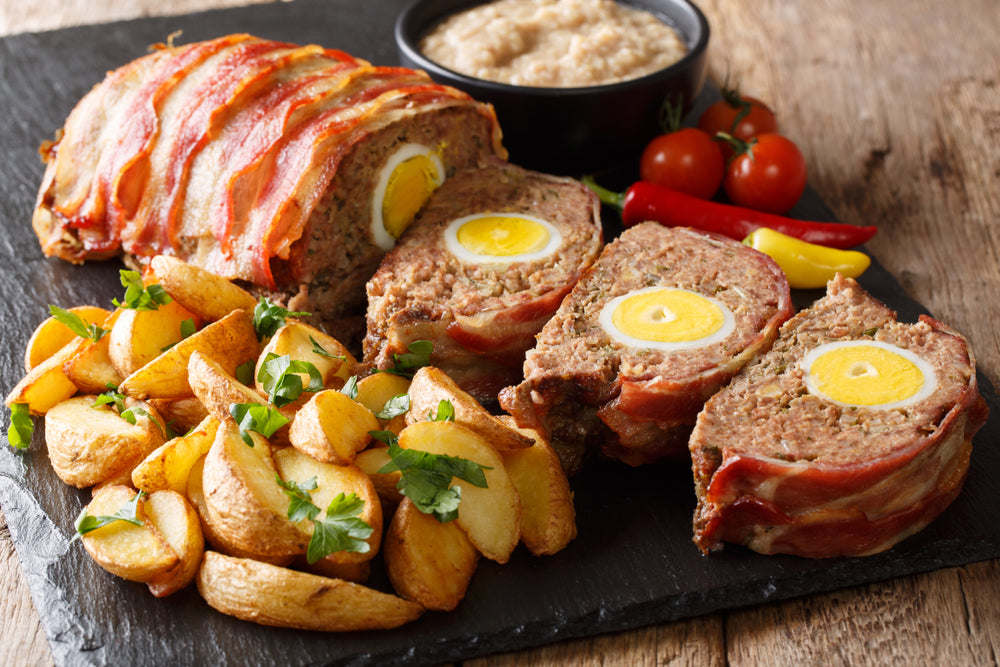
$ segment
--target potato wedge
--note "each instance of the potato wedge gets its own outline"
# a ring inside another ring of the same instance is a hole
[[[109,341],[109,356],[120,377],[126,377],[162,354],[164,349],[180,341],[183,337],[181,330],[182,322],[189,319],[195,320],[196,316],[176,301],[172,301],[153,310],[122,309],[108,335]]]
[[[15,403],[26,403],[30,412],[35,415],[43,415],[52,407],[76,394],[78,389],[64,373],[63,366],[85,340],[77,338],[27,372],[6,397],[5,404],[8,408]]]
[[[252,560],[235,558],[209,551],[205,556],[197,577],[198,590],[210,606],[223,613],[264,625],[329,632],[352,631],[394,628],[417,619],[424,609],[413,602],[354,583],[287,569]]]
[[[481,488],[455,478],[452,483],[461,488],[461,502],[456,520],[482,555],[499,563],[506,563],[520,538],[520,500],[513,484],[507,474],[500,456],[484,438],[470,429],[456,422],[438,421],[425,421],[409,425],[399,436],[399,445],[405,449],[413,449],[435,454],[463,458],[479,464],[485,468],[487,488]]]
[[[184,588],[194,580],[201,562],[204,551],[204,541],[197,513],[182,494],[169,490],[159,490],[150,494],[145,502],[144,509],[147,517],[177,556],[179,561],[175,566],[145,581],[154,597],[166,597]]]
[[[389,373],[380,372],[365,377],[358,381],[357,387],[358,391],[355,400],[368,408],[376,414],[382,411],[388,401],[399,395],[407,393],[411,383],[409,379],[405,377]]]
[[[401,476],[398,471],[387,473],[378,472],[386,465],[391,462],[387,446],[373,446],[361,452],[355,457],[354,464],[368,475],[375,487],[384,507],[394,507],[404,498],[396,488]]]
[[[447,611],[454,609],[464,597],[477,565],[480,554],[457,522],[440,523],[434,516],[420,512],[409,498],[404,498],[394,514],[385,537],[384,556],[387,573],[394,588],[401,597],[413,601],[430,610]]]
[[[313,364],[318,369],[325,388],[338,389],[345,385],[346,380],[357,373],[358,365],[356,359],[339,341],[318,329],[289,318],[267,343],[259,356],[254,376],[257,390],[266,393],[261,383],[257,378],[261,367],[270,353],[279,356],[288,355],[292,360],[303,361]],[[305,403],[311,394],[303,393],[297,404]],[[306,374],[301,374],[304,386],[308,386],[310,380]],[[316,351],[313,341],[326,353],[324,355]]]
[[[202,421],[209,415],[207,409],[202,401],[195,396],[185,398],[173,399],[149,399],[149,403],[154,406],[165,421],[175,433],[185,433],[199,426]]]
[[[501,453],[506,470],[518,492],[521,502],[521,540],[533,555],[551,555],[561,550],[577,536],[572,490],[558,456],[544,436],[533,430],[519,429],[521,433],[534,439],[533,447]],[[515,428],[512,418],[509,423]]]
[[[151,416],[135,413],[136,424],[130,424],[110,406],[93,407],[97,397],[92,395],[82,395],[67,399],[49,410],[45,418],[45,434],[50,460],[54,471],[67,484],[80,488],[92,486],[114,475],[124,472],[125,466],[134,465],[164,442],[162,424],[150,405],[131,399],[126,400],[126,408],[140,408]]]
[[[211,417],[206,417],[204,421],[188,434],[167,441],[152,452],[132,471],[131,480],[137,489],[149,492],[169,489],[181,494],[186,493],[190,471],[196,461],[207,454],[215,438],[219,422]]]
[[[26,346],[24,363],[26,372],[50,357],[78,337],[67,326],[50,316],[39,324],[32,334]],[[80,317],[89,324],[101,325],[111,313],[106,309],[95,306],[84,305],[66,309],[71,313]]]
[[[204,464],[203,485],[207,513],[214,530],[244,553],[271,557],[305,553],[310,536],[306,526],[291,522],[287,517],[289,499],[276,481],[277,470],[269,442],[255,433],[250,433],[255,445],[251,448],[242,439],[234,421],[230,419],[221,422]]]
[[[215,361],[230,374],[234,374],[240,364],[256,358],[259,347],[252,321],[252,316],[244,310],[236,310],[220,320],[210,324],[167,350],[125,378],[119,388],[122,393],[139,398],[181,398],[193,395],[188,379],[188,360],[194,352],[198,351]]]
[[[295,557],[291,555],[271,557],[254,556],[244,552],[233,544],[227,541],[225,537],[215,529],[208,514],[203,491],[203,471],[206,457],[202,456],[192,466],[188,479],[188,484],[185,496],[194,508],[199,518],[205,542],[217,551],[236,557],[253,557],[272,564],[284,566],[292,562]]]
[[[380,422],[371,410],[338,390],[330,389],[315,393],[296,414],[289,428],[288,438],[292,446],[320,461],[340,465],[346,465],[352,462],[358,452],[366,448],[372,439],[369,433],[380,429]]]
[[[129,581],[146,582],[176,567],[180,559],[164,538],[149,520],[146,513],[147,499],[139,499],[135,516],[144,522],[141,526],[125,521],[115,521],[84,535],[82,541],[85,549],[100,567]],[[113,516],[139,493],[125,485],[105,487],[95,494],[86,509],[88,516]]]
[[[408,391],[410,398],[410,410],[407,414],[407,425],[429,419],[428,415],[436,415],[440,401],[449,400],[454,408],[454,420],[476,432],[489,442],[496,451],[504,451],[528,447],[532,444],[530,439],[508,427],[488,411],[474,398],[459,387],[447,374],[435,367],[423,367],[417,371]]]
[[[89,339],[81,339],[76,350],[63,364],[63,371],[67,378],[83,393],[98,394],[105,392],[109,386],[118,387],[123,378],[118,372],[111,360],[109,350],[110,336],[104,335],[96,342]]]
[[[310,564],[304,556],[298,556],[292,561],[294,568],[322,576],[363,584],[368,580],[371,574],[371,560],[355,563],[336,563],[326,557]]]
[[[274,460],[282,479],[302,484],[315,477],[317,482],[317,488],[311,492],[312,501],[321,511],[318,518],[326,517],[326,509],[338,494],[356,494],[365,504],[358,517],[372,528],[372,535],[366,540],[369,546],[367,552],[342,551],[333,553],[325,558],[331,563],[354,563],[367,561],[375,556],[381,545],[383,518],[381,506],[377,492],[372,482],[363,471],[352,465],[342,466],[319,462],[294,448],[287,448],[274,452]],[[299,525],[312,536],[313,526],[310,522],[303,521]]]
[[[257,302],[255,297],[229,280],[172,256],[157,255],[150,262],[150,268],[154,281],[159,283],[173,299],[206,321],[211,322],[221,319],[234,310],[240,309],[252,312]]]

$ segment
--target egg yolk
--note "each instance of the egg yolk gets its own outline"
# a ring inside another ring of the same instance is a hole
[[[461,225],[456,232],[457,241],[468,251],[477,255],[508,257],[523,254],[536,252],[546,247],[551,237],[549,230],[542,224],[527,218],[512,216],[489,215],[472,219]]]
[[[720,302],[697,293],[677,288],[652,287],[637,290],[611,300],[602,309],[599,320],[603,328],[615,339],[628,346],[672,350],[697,348],[723,340],[730,335],[735,328],[735,319],[731,310]]]
[[[819,394],[839,403],[853,406],[884,407],[911,403],[921,399],[933,391],[935,384],[933,369],[924,361],[908,350],[879,342],[850,341],[823,345],[810,352],[804,360],[807,386],[812,393]]]
[[[436,164],[428,155],[422,154],[408,158],[395,167],[389,177],[382,203],[382,216],[384,229],[394,239],[398,239],[443,180],[444,175],[440,173]]]

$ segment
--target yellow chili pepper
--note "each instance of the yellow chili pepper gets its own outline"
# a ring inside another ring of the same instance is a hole
[[[836,249],[814,244],[763,227],[753,231],[744,239],[743,243],[771,257],[785,273],[790,287],[800,289],[821,288],[838,273],[851,278],[859,277],[870,265],[870,258],[864,253],[857,251]]]

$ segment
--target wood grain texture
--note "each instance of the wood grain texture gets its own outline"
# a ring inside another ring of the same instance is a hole
[[[881,227],[869,249],[899,280],[908,293],[971,340],[984,374],[996,384],[1000,378],[1000,332],[993,324],[1000,285],[1000,196],[1000,66],[996,46],[1000,9],[996,0],[951,0],[946,9],[932,0],[754,0],[699,0],[713,28],[709,74],[715,81],[738,80],[743,91],[773,103],[784,131],[802,147],[810,172],[809,183],[843,221]],[[870,586],[568,642],[534,650],[467,661],[471,665],[737,665],[996,664],[1000,653],[1000,561],[991,561]],[[251,0],[0,0],[0,35],[69,25],[248,4]],[[0,664],[50,664],[51,657],[5,527],[0,527]]]

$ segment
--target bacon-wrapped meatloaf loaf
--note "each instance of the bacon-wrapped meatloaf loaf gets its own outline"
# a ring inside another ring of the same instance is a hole
[[[45,253],[76,262],[123,253],[141,262],[159,253],[172,254],[226,277],[237,279],[288,300],[294,309],[314,311],[330,318],[364,310],[364,283],[430,192],[456,170],[476,166],[491,155],[506,157],[493,109],[454,89],[433,83],[424,73],[397,67],[377,67],[336,50],[278,42],[238,34],[180,46],[164,46],[111,72],[77,103],[55,141],[42,148],[47,167],[32,223]]]
[[[895,313],[865,292],[855,281],[839,276],[828,285],[828,294],[786,323],[771,350],[743,370],[729,385],[708,401],[689,440],[698,502],[694,520],[695,541],[704,552],[721,547],[723,541],[743,544],[760,553],[787,553],[810,557],[865,555],[885,550],[928,524],[958,495],[967,472],[973,435],[986,419],[987,408],[977,389],[974,357],[964,337],[926,315],[915,324],[897,323]]]

